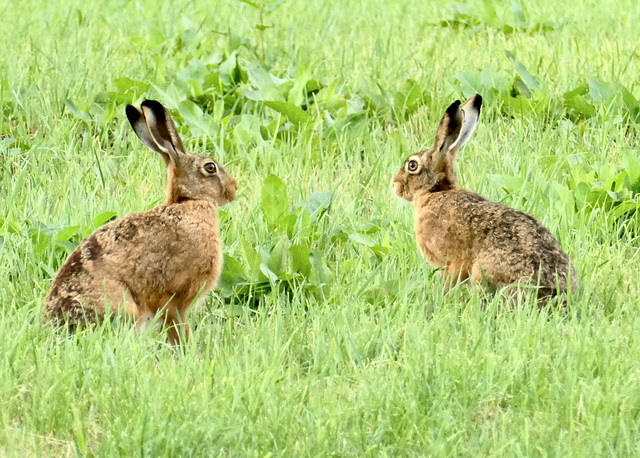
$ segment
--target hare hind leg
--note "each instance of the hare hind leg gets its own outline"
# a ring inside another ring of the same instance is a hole
[[[135,322],[137,327],[153,318],[153,314],[144,307],[142,307],[137,303],[128,287],[124,282],[114,279],[104,279],[100,286],[103,293],[100,301],[105,305],[101,314],[111,316],[116,314]]]
[[[186,321],[186,309],[181,311],[178,307],[173,306],[169,304],[165,313],[165,325],[167,329],[169,343],[173,345],[180,344],[182,341],[187,342],[190,335],[190,329],[189,325]]]
[[[472,266],[469,278],[471,284],[475,286],[482,286],[489,287],[493,290],[494,286],[486,272],[480,265],[479,262],[476,261]]]
[[[508,272],[495,272],[484,269],[476,262],[472,269],[470,280],[472,284],[481,285],[493,293],[497,293],[515,308],[526,301],[526,297],[535,295],[538,307],[543,308],[555,295],[556,291],[552,288],[546,287],[542,285],[537,285],[532,276],[524,276],[518,279],[510,279]]]
[[[128,286],[122,282],[115,280],[105,281],[105,301],[111,305],[112,311],[135,323],[137,336],[143,334],[151,327],[161,328],[162,324],[161,320],[154,324],[155,313],[144,304],[140,304],[134,299]]]
[[[445,292],[447,292],[459,283],[465,282],[469,277],[469,269],[465,265],[461,264],[450,263],[446,267],[442,274],[445,280]]]

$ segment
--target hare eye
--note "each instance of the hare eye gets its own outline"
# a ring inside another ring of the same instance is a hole
[[[204,169],[207,173],[212,174],[216,173],[217,169],[216,164],[212,162],[211,162],[204,164]]]
[[[419,165],[417,161],[415,160],[410,160],[407,164],[407,170],[410,172],[414,172],[418,170]]]

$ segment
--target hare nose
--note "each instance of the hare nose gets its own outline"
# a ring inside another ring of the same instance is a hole
[[[232,178],[230,182],[227,185],[225,191],[225,196],[229,202],[234,200],[236,196],[237,186],[237,182]]]

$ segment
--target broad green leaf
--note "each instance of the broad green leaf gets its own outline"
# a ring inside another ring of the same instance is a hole
[[[317,220],[327,211],[330,209],[334,196],[334,191],[323,191],[321,192],[315,192],[308,195],[308,199],[300,202],[295,205],[294,208],[304,207],[312,218],[313,220],[313,224],[317,224]]]
[[[587,94],[589,91],[589,87],[585,85],[580,85],[572,90],[567,92],[563,94],[563,98],[567,99],[570,98]]]
[[[524,28],[528,28],[528,24],[526,18],[526,14],[524,10],[520,4],[514,0],[512,0],[512,10],[516,26]]]
[[[594,102],[608,102],[614,97],[615,93],[605,82],[598,78],[594,77],[588,80],[589,90],[591,97]]]
[[[511,60],[516,70],[524,82],[531,91],[536,91],[541,87],[538,81],[526,68],[523,64],[518,61],[512,53],[507,50],[504,50],[505,56]]]
[[[63,229],[56,234],[54,238],[55,240],[61,242],[65,242],[67,241],[76,233],[80,226],[75,225],[77,226],[73,226],[67,227]]]
[[[142,94],[149,90],[150,84],[140,81],[133,80],[126,77],[115,79],[114,83],[120,94],[124,95],[125,93],[132,92],[135,98]]]
[[[569,109],[574,115],[574,121],[581,119],[586,119],[592,117],[595,113],[595,107],[584,100],[584,96],[572,96],[574,97],[564,98],[564,103],[565,107]]]
[[[460,15],[472,17],[472,14],[465,4],[457,2],[454,2],[446,4],[444,8],[455,15]]]
[[[288,237],[285,235],[283,235],[271,251],[268,263],[267,265],[271,271],[279,275],[284,272],[286,272],[287,258],[287,254],[290,245]]]
[[[204,113],[200,107],[191,100],[183,100],[179,105],[178,110],[181,116],[187,121],[190,126],[199,128],[204,133],[208,135],[215,136],[218,132],[218,128],[213,121],[212,117],[208,113]]]
[[[154,49],[166,42],[166,38],[162,32],[158,27],[150,26],[146,36],[146,44],[149,49]]]
[[[363,123],[366,119],[366,112],[363,112],[351,114],[343,118],[336,120],[326,131],[325,135],[329,138],[333,137],[344,131],[362,126]]]
[[[224,113],[224,100],[220,99],[215,102],[213,112],[213,119],[216,124],[219,124],[222,120]]]
[[[520,77],[521,76],[517,76],[513,84],[514,91],[522,95],[527,98],[531,98],[532,97],[532,93],[528,87]]]
[[[23,233],[23,231],[21,227],[17,222],[9,220],[3,219],[5,218],[0,217],[0,229],[2,229],[6,222],[7,228],[8,233],[21,234]]]
[[[249,268],[252,274],[257,274],[261,263],[261,256],[247,240],[241,237],[240,244],[240,251],[242,258],[244,262]]]
[[[224,257],[223,270],[221,276],[221,280],[227,283],[231,286],[237,283],[242,282],[246,280],[246,275],[242,263],[230,256],[225,254]]]
[[[237,62],[236,52],[234,50],[229,56],[226,61],[222,62],[218,67],[219,77],[224,84],[228,86],[234,84],[234,80],[232,74],[236,68]]]
[[[292,258],[292,263],[293,269],[301,274],[305,277],[309,277],[311,273],[312,265],[310,260],[310,256],[312,252],[308,247],[300,245],[292,245],[289,250]]]
[[[311,117],[303,110],[291,103],[279,101],[265,101],[264,104],[269,107],[286,116],[289,121],[296,125],[305,124],[311,121]]]
[[[290,212],[290,206],[285,183],[277,176],[271,174],[265,178],[262,186],[261,197],[261,202],[260,206],[263,211],[265,219],[268,225],[272,227],[276,225],[280,217]]]
[[[329,268],[322,254],[319,250],[314,250],[310,256],[310,261],[313,267],[311,274],[311,282],[316,285],[321,286],[330,283],[333,278],[333,272]]]
[[[516,176],[504,175],[493,174],[488,176],[492,181],[510,193],[514,193],[519,192],[522,188],[524,184],[524,179]]]
[[[629,111],[632,116],[637,117],[640,113],[640,104],[630,91],[620,83],[614,83],[613,85],[617,90],[619,92],[626,107]]]
[[[628,186],[629,190],[635,193],[640,193],[640,159],[635,152],[628,151],[623,153],[621,162],[627,173],[629,182]]]
[[[192,96],[195,98],[199,98],[203,96],[204,94],[204,89],[202,84],[201,82],[197,80],[191,79],[187,81],[190,86],[191,86],[192,90]]]
[[[307,84],[310,80],[311,74],[304,64],[300,64],[297,73],[293,86],[289,92],[288,97],[288,102],[298,107],[302,105],[306,98],[306,96],[309,91],[307,88]]]
[[[484,21],[488,24],[493,25],[497,24],[497,12],[495,6],[495,0],[483,0],[484,11],[486,20]]]
[[[296,222],[291,236],[292,238],[296,236],[301,237],[305,237],[309,236],[311,231],[312,223],[311,217],[308,211],[304,208],[298,208],[295,214],[296,218]],[[315,220],[313,224],[317,224]]]
[[[269,282],[274,282],[278,281],[278,275],[272,271],[270,269],[266,264],[262,263],[260,266],[260,271],[266,280],[271,281]]]
[[[262,134],[261,125],[261,120],[258,116],[250,114],[245,114],[240,115],[240,121],[238,125],[234,128],[234,134],[240,134],[240,132],[244,131],[248,137],[243,139],[243,143],[249,143],[251,140],[257,143],[261,143],[264,139]]]
[[[70,241],[66,241],[62,242],[58,241],[54,241],[55,246],[58,246],[64,249],[67,254],[71,254],[75,249],[77,246],[77,244]]]
[[[32,242],[34,254],[35,254],[37,258],[42,258],[44,254],[46,247],[49,243],[49,239],[44,232],[39,229],[35,227],[29,227],[27,231]]]
[[[161,89],[158,85],[153,85],[154,90],[157,94],[162,103],[167,109],[172,110],[178,109],[179,105],[181,101],[187,99],[189,94],[178,88],[175,84],[171,83],[165,89]]]
[[[259,63],[254,61],[247,66],[247,72],[250,82],[257,90],[261,96],[261,100],[272,101],[277,101],[284,102],[285,99],[279,86],[285,80],[281,80],[268,72]]]
[[[478,93],[482,93],[482,78],[480,72],[468,72],[458,71],[456,73],[456,77],[460,82],[465,97],[468,98]]]
[[[486,88],[492,88],[501,93],[507,92],[509,90],[509,86],[507,78],[501,73],[493,71],[491,67],[487,66],[488,67],[483,68],[480,74],[481,78],[481,84]]]
[[[416,106],[423,96],[423,93],[421,87],[417,82],[413,82],[410,89],[408,93],[405,93],[405,99],[404,104],[406,108],[410,109]]]
[[[204,113],[202,109],[191,100],[184,100],[179,104],[178,110],[181,116],[190,123],[196,123],[200,121]]]
[[[93,225],[95,228],[99,227],[108,222],[114,220],[117,216],[117,212],[108,211],[100,214],[95,217],[93,221]]]
[[[199,81],[204,81],[206,77],[210,72],[205,63],[199,59],[193,58],[188,63],[186,67],[181,70],[178,74],[178,79],[183,81],[187,81],[193,79]]]
[[[295,214],[286,214],[279,218],[277,225],[278,227],[284,229],[289,237],[293,237],[296,223],[299,217]]]
[[[71,100],[66,98],[65,104],[71,114],[76,118],[89,123],[93,120],[89,113],[80,109],[78,105]]]
[[[364,234],[353,232],[348,235],[348,238],[357,243],[371,248],[372,247],[376,245],[375,241],[368,236]]]
[[[321,88],[315,95],[314,99],[320,111],[329,110],[332,114],[342,108],[346,108],[347,104],[345,95],[337,92],[337,82],[333,81],[329,86]],[[378,95],[370,91],[372,98],[376,98],[376,104],[382,104],[387,102]]]
[[[225,95],[225,86],[218,72],[211,72],[205,77],[203,89],[207,92],[215,91],[219,95]]]
[[[383,246],[379,244],[375,244],[375,245],[371,247],[372,252],[379,258],[383,257],[389,253],[389,249],[387,246]]]
[[[569,213],[574,211],[576,203],[574,195],[571,190],[564,185],[556,182],[551,182],[551,187],[555,192],[555,198],[551,199],[553,203],[560,212],[569,214]]]
[[[613,213],[614,217],[618,218],[625,217],[624,220],[635,220],[638,218],[638,214],[639,206],[637,202],[631,201],[625,201],[627,202],[622,202],[614,208]]]
[[[563,95],[564,105],[569,111],[569,115],[574,122],[580,119],[585,119],[595,115],[595,107],[584,100],[584,94],[589,93],[589,87],[585,85],[581,85],[568,92]]]

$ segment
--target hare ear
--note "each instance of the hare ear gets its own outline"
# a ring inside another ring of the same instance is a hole
[[[464,115],[460,108],[461,101],[455,100],[447,109],[441,120],[437,130],[434,146],[433,150],[435,154],[442,155],[446,155],[449,149],[457,140],[462,129],[462,125],[464,120]]]
[[[482,95],[476,94],[461,105],[460,101],[456,101],[448,107],[440,123],[436,136],[434,151],[442,153],[446,155],[453,154],[454,156],[457,151],[472,135],[478,122],[482,104]]]
[[[174,151],[178,154],[183,154],[185,153],[182,141],[176,129],[174,122],[169,113],[160,102],[152,100],[145,100],[141,105],[143,111],[150,131],[153,137],[158,141],[162,141],[172,146]]]
[[[137,108],[131,105],[127,105],[125,110],[128,119],[134,131],[140,140],[150,149],[159,153],[167,166],[172,161],[165,147],[158,144],[151,134],[143,113]]]
[[[158,146],[151,136],[148,129],[143,113],[133,105],[127,105],[125,111],[128,119],[134,131],[141,141],[149,148],[157,152],[162,153]]]
[[[185,153],[182,141],[175,127],[175,125],[169,113],[159,102],[151,100],[145,100],[141,105],[142,110],[150,135],[161,150],[170,157],[173,162],[177,162],[177,156]]]
[[[458,149],[464,145],[472,135],[478,123],[482,104],[482,95],[477,94],[469,99],[460,107],[460,110],[463,114],[463,120],[462,127],[456,140],[449,148],[449,154],[455,155]]]
[[[461,105],[460,101],[456,101],[448,107],[440,123],[437,133],[432,157],[434,165],[434,170],[445,172],[447,181],[452,184],[456,183],[454,164],[457,152],[468,140],[473,133],[478,122],[482,103],[482,95],[476,94]]]

